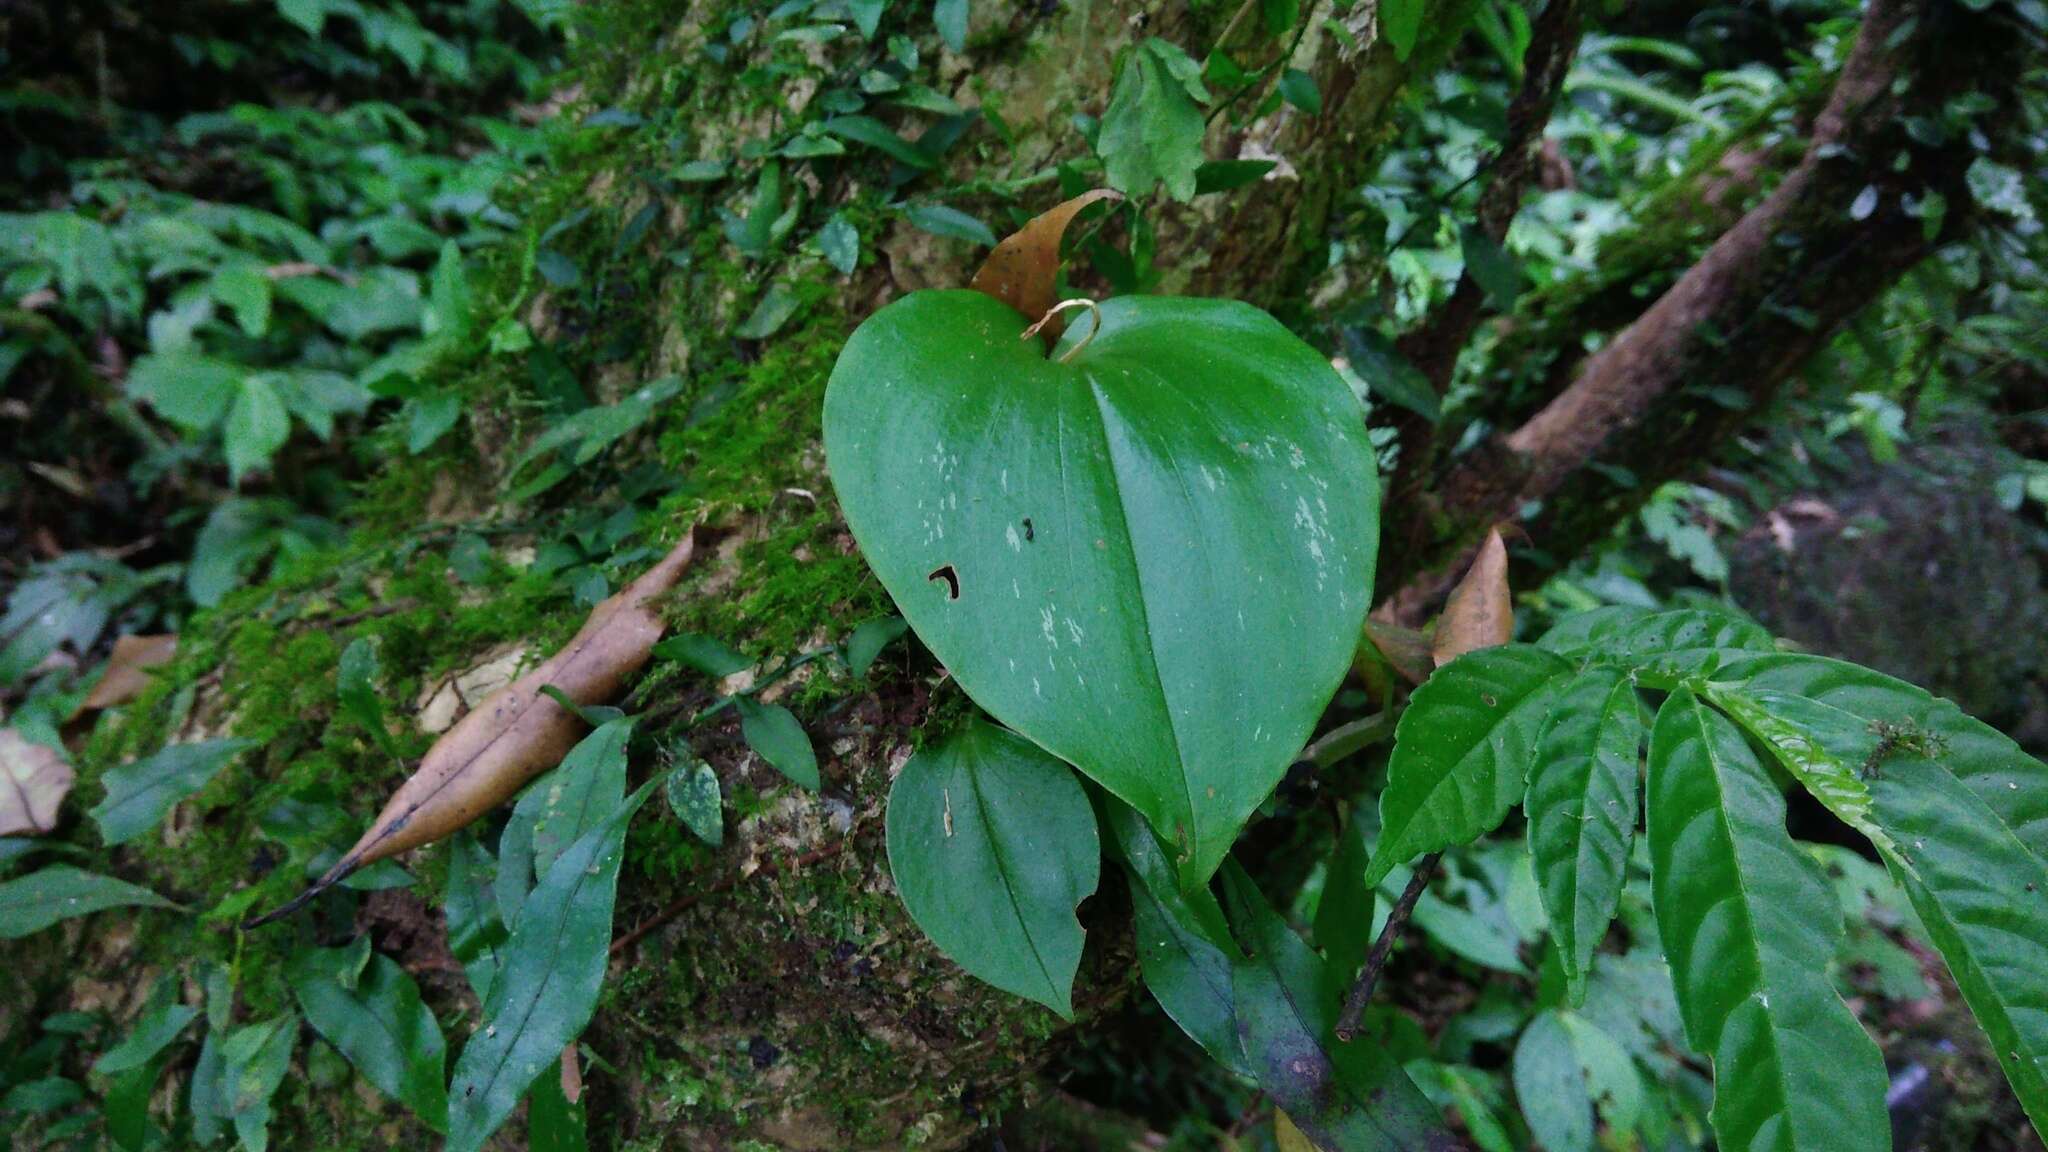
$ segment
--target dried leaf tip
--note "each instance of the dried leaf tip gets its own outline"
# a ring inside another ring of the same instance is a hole
[[[1513,634],[1513,607],[1508,575],[1508,559],[1500,528],[1496,526],[1487,534],[1464,577],[1452,592],[1438,622],[1433,644],[1434,663],[1440,666],[1468,652],[1511,642]]]
[[[1109,189],[1097,189],[1068,200],[1035,217],[995,247],[971,281],[969,287],[1005,303],[1033,322],[1045,317],[1057,301],[1057,277],[1060,265],[1060,249],[1065,231],[1082,210],[1097,202],[1122,200],[1121,194]],[[1040,331],[1049,348],[1064,331],[1065,317],[1053,316]]]
[[[581,707],[614,700],[627,680],[645,664],[666,626],[653,601],[675,585],[694,557],[694,530],[667,555],[624,588],[595,607],[578,633],[552,656],[482,702],[439,738],[357,843],[308,889],[281,907],[243,924],[246,930],[283,917],[364,866],[452,835],[516,793],[527,781],[560,763],[587,727],[578,715],[541,691],[550,685]]]

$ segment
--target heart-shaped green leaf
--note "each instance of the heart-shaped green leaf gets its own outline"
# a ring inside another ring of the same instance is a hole
[[[1377,478],[1356,402],[1325,360],[1266,314],[1237,302],[1183,298],[1123,297],[1101,305],[1098,323],[1077,320],[1051,358],[1022,334],[1027,321],[1008,306],[973,291],[920,291],[887,306],[855,331],[832,374],[823,415],[828,461],[850,528],[906,619],[976,702],[1008,726],[1075,765],[1146,816],[1173,852],[1184,887],[1212,875],[1244,821],[1283,774],[1344,674],[1368,606],[1377,541]]]
[[[1082,786],[1067,767],[1011,733],[979,721],[935,747],[919,752],[905,764],[892,787],[885,820],[891,875],[912,918],[941,950],[973,975],[997,987],[1037,1001],[1072,1019],[1071,990],[1086,936],[1074,911],[1098,886],[1100,849],[1095,822]]]

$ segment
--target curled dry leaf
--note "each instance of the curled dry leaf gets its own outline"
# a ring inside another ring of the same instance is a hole
[[[115,643],[104,674],[79,707],[80,713],[119,706],[135,699],[149,683],[149,670],[169,663],[176,656],[177,636],[167,635],[123,635]]]
[[[1451,594],[1437,625],[1433,646],[1434,662],[1440,666],[1467,652],[1509,643],[1513,634],[1512,595],[1508,580],[1507,552],[1498,526],[1488,533],[1465,576]]]
[[[0,729],[0,835],[43,835],[53,830],[61,803],[71,790],[75,779],[72,768],[58,751],[28,740],[12,729]]]
[[[512,796],[529,780],[560,762],[587,727],[576,714],[541,692],[550,685],[580,706],[598,705],[614,699],[625,681],[647,662],[666,625],[652,605],[655,598],[673,586],[693,558],[694,536],[688,534],[672,552],[621,591],[596,606],[577,635],[551,657],[484,701],[438,739],[359,841],[304,893],[246,926],[251,928],[286,915],[361,867],[449,836]]]
[[[1097,189],[1068,200],[1028,221],[1020,230],[999,242],[970,282],[970,287],[1010,306],[1034,322],[1047,315],[1057,301],[1056,284],[1063,234],[1079,212],[1096,202],[1122,200],[1122,195],[1110,189]],[[1065,328],[1065,316],[1052,316],[1039,332],[1049,349]]]

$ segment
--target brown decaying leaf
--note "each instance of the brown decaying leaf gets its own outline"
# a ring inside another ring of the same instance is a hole
[[[1364,634],[1385,663],[1411,684],[1420,684],[1434,667],[1434,660],[1429,639],[1420,631],[1368,618]]]
[[[1097,189],[1068,200],[1032,219],[997,245],[970,282],[970,287],[1011,306],[1031,321],[1038,321],[1057,303],[1056,281],[1060,263],[1060,247],[1065,230],[1081,210],[1096,202],[1122,200],[1122,195],[1110,189]],[[1056,316],[1039,331],[1049,349],[1064,329],[1065,317]]]
[[[1451,594],[1437,624],[1433,645],[1434,658],[1438,667],[1467,652],[1508,643],[1513,635],[1512,595],[1508,580],[1508,558],[1499,527],[1490,530],[1464,577]]]
[[[175,656],[177,637],[173,635],[124,635],[116,640],[103,675],[79,707],[80,712],[106,709],[128,703],[137,697],[149,683],[148,670],[170,663]]]
[[[551,684],[579,705],[599,705],[614,699],[627,679],[644,666],[666,625],[651,602],[674,585],[693,557],[694,535],[686,535],[673,551],[635,581],[594,608],[580,631],[550,658],[482,702],[437,740],[360,840],[313,885],[290,902],[246,925],[250,928],[282,917],[361,867],[449,836],[512,796],[530,779],[559,763],[587,728],[582,719],[540,691]]]
[[[0,729],[0,835],[44,835],[54,828],[59,808],[74,784],[74,772],[61,753],[26,739],[12,729]]]

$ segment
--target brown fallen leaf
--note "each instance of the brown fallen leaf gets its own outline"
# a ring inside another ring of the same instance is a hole
[[[359,841],[307,890],[284,905],[245,924],[249,929],[286,915],[361,867],[446,837],[511,797],[529,780],[560,762],[587,727],[580,717],[541,692],[550,685],[579,705],[597,705],[614,699],[626,680],[644,665],[666,626],[651,601],[674,585],[694,555],[693,533],[639,578],[594,608],[580,631],[554,655],[485,700],[438,739]]]
[[[175,656],[177,637],[173,635],[124,635],[116,640],[104,674],[79,707],[80,713],[119,706],[135,699],[149,683],[148,670],[170,663]]]
[[[1064,233],[1078,212],[1099,201],[1124,199],[1121,194],[1109,189],[1099,189],[1074,197],[1031,219],[1018,231],[999,242],[970,282],[970,287],[1011,306],[1031,321],[1039,321],[1057,303],[1056,283],[1060,262],[1060,249]],[[1038,331],[1049,349],[1065,329],[1065,316],[1055,316]]]
[[[1491,529],[1463,578],[1451,594],[1437,624],[1433,642],[1433,656],[1438,667],[1467,652],[1508,643],[1513,635],[1512,595],[1508,580],[1508,558],[1499,527]]]
[[[54,829],[59,808],[74,784],[75,774],[60,752],[26,739],[13,729],[0,729],[0,835],[44,835]]]

